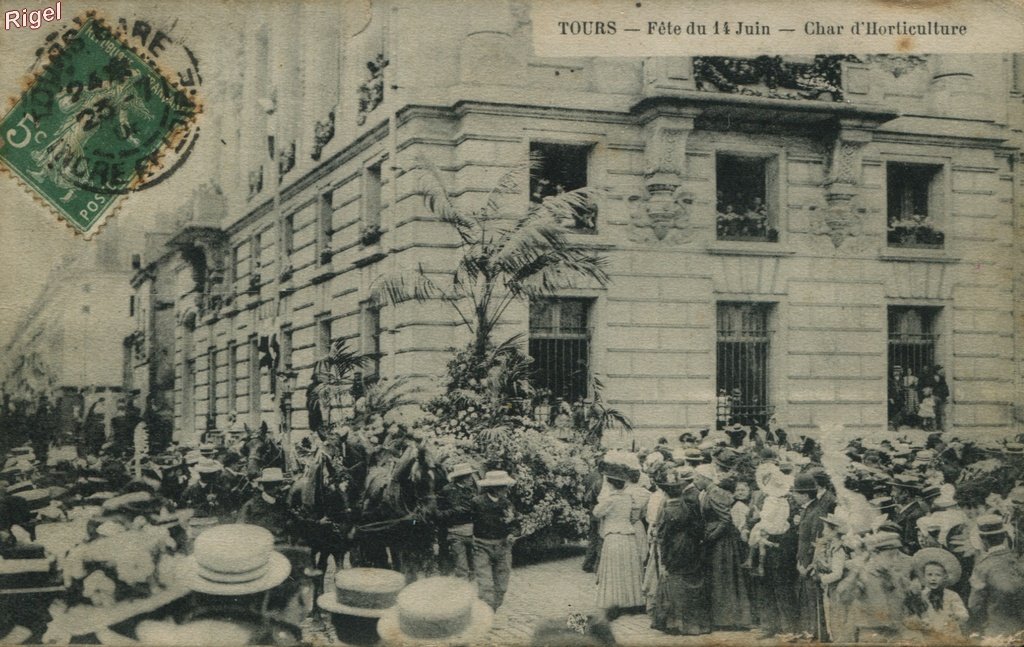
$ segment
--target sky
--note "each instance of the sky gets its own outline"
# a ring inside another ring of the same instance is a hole
[[[51,212],[38,204],[24,187],[17,184],[8,173],[0,173],[0,349],[6,345],[21,317],[39,293],[54,262],[66,253],[80,254],[92,243],[77,235]],[[200,129],[216,108],[215,91],[217,71],[217,39],[223,37],[225,25],[232,25],[232,13],[240,3],[158,2],[118,2],[62,0],[62,23],[94,7],[110,18],[144,19],[165,30],[175,39],[186,43],[195,54],[204,82],[200,94],[206,113],[199,118]],[[120,212],[109,222],[124,221],[123,227],[150,229],[161,221],[161,214],[172,212],[188,198],[194,186],[208,179],[211,152],[218,143],[208,130],[202,131],[194,153],[182,167],[161,184],[126,196],[120,204]],[[16,29],[0,31],[0,103],[4,114],[21,93],[25,76],[35,59],[35,53],[55,25],[45,25],[38,30]],[[0,10],[53,7],[53,2],[22,0],[0,0]],[[101,231],[98,236],[114,233]],[[197,10],[188,11],[190,4]]]

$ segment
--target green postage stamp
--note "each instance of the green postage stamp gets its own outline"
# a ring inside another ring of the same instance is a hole
[[[77,29],[32,82],[0,123],[0,159],[5,167],[77,231],[90,238],[113,212],[120,197],[155,180],[162,154],[184,140],[199,109],[194,97],[171,81],[151,61],[147,61],[96,18],[89,18]]]

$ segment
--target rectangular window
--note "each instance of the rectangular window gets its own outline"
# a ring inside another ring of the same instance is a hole
[[[258,295],[260,291],[262,283],[261,269],[261,259],[262,235],[259,233],[255,233],[252,238],[250,244],[249,270],[248,293]]]
[[[362,233],[364,245],[374,241],[366,241],[367,238],[379,233],[381,222],[381,203],[382,181],[381,166],[379,163],[365,168],[363,174],[362,221]]]
[[[135,296],[130,294],[129,305],[129,316],[134,318],[135,314]]]
[[[758,303],[732,303],[724,302],[717,305],[717,329],[716,355],[717,371],[716,424],[718,428],[737,423],[745,425],[755,425],[765,428],[774,408],[770,403],[769,378],[769,368],[772,304]]]
[[[217,406],[217,383],[218,379],[217,362],[218,351],[212,346],[208,352],[208,416],[212,425],[216,426]]]
[[[889,306],[888,311],[888,358],[889,374],[888,385],[889,421],[891,425],[919,427],[918,409],[925,376],[930,376],[936,363],[936,346],[937,342],[936,323],[941,309],[934,307],[919,307]]]
[[[381,355],[380,346],[380,337],[381,333],[380,322],[380,310],[372,303],[367,302],[361,305],[361,320],[360,341],[362,354],[369,358],[363,370],[364,380],[372,381],[377,379],[379,375],[380,359]]]
[[[320,196],[317,214],[317,235],[316,244],[318,263],[322,265],[330,264],[332,255],[331,245],[333,230],[333,217],[332,192],[326,192]]]
[[[248,363],[249,375],[248,383],[249,385],[249,404],[250,426],[254,429],[258,429],[261,421],[261,397],[262,393],[260,376],[261,376],[259,345],[258,336],[253,335],[250,339],[249,344],[249,359]]]
[[[282,243],[283,253],[285,258],[283,260],[287,263],[289,256],[294,252],[294,214],[289,214],[284,219],[282,233]]]
[[[282,370],[290,368],[292,364],[293,332],[290,327],[282,327],[280,334],[279,367]]]
[[[769,157],[719,153],[716,158],[716,235],[718,240],[765,242],[778,242],[777,218],[774,213],[774,158]]]
[[[237,345],[232,341],[228,347],[227,351],[228,355],[227,376],[228,380],[227,391],[227,408],[228,412],[232,412],[236,410],[237,385],[237,370],[238,366]]]
[[[589,393],[591,332],[589,323],[591,300],[576,298],[544,298],[532,300],[530,304],[529,329],[529,352],[533,360],[533,383],[536,389],[546,392],[552,403],[560,399],[570,403],[587,398]]]
[[[893,247],[938,249],[944,246],[944,234],[938,225],[941,214],[941,165],[890,162],[886,164],[888,230],[887,237],[888,245]]]
[[[562,144],[539,142],[530,142],[531,171],[530,176],[530,200],[535,203],[541,203],[547,197],[584,188],[588,186],[588,169],[591,145]],[[597,205],[588,200],[587,204],[578,206],[563,222],[566,227],[585,232],[596,232],[597,224]]]
[[[317,320],[316,329],[317,333],[316,346],[317,359],[325,357],[329,352],[332,339],[331,320],[325,317]]]

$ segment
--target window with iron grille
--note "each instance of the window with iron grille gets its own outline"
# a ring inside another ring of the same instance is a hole
[[[716,157],[716,236],[718,240],[729,240],[763,242],[778,242],[778,232],[771,193],[774,186],[774,158],[769,157],[719,153]]]
[[[924,307],[889,306],[888,311],[888,384],[889,420],[893,426],[907,425],[918,426],[918,410],[924,378],[930,374],[937,361],[936,350],[938,335],[935,331],[940,308]]]
[[[589,323],[592,301],[588,299],[573,298],[533,299],[530,304],[529,331],[529,353],[533,360],[533,384],[536,389],[548,393],[552,402],[561,399],[571,403],[588,397],[590,370],[590,352],[591,332]]]
[[[887,196],[887,215],[888,221],[887,240],[889,247],[942,248],[944,244],[944,233],[940,230],[938,223],[941,200],[940,185],[942,166],[933,164],[893,163],[886,164]]]
[[[729,303],[718,303],[717,312],[717,376],[716,421],[718,428],[737,423],[765,427],[775,408],[770,402],[769,373],[772,304],[760,303]]]
[[[588,166],[591,146],[537,142],[530,142],[530,158],[535,167],[531,168],[530,183],[530,198],[532,202],[540,203],[547,197],[583,188],[588,185]],[[567,227],[584,232],[596,232],[597,224],[597,209],[595,204],[588,204],[577,207],[573,221],[565,223]]]

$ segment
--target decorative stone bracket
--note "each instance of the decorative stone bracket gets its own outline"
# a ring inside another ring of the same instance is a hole
[[[848,238],[859,236],[863,233],[863,209],[858,208],[856,199],[859,193],[862,164],[862,153],[864,145],[870,140],[870,133],[863,130],[841,129],[829,149],[828,169],[824,186],[825,190],[826,206],[811,217],[816,225],[814,230],[816,234],[828,236],[837,251]]]
[[[691,222],[693,195],[681,188],[686,166],[685,162],[686,142],[697,114],[683,116],[655,115],[648,124],[645,150],[644,189],[641,194],[628,196],[627,201],[631,217],[630,240],[634,242],[680,244],[692,239],[695,229]]]

